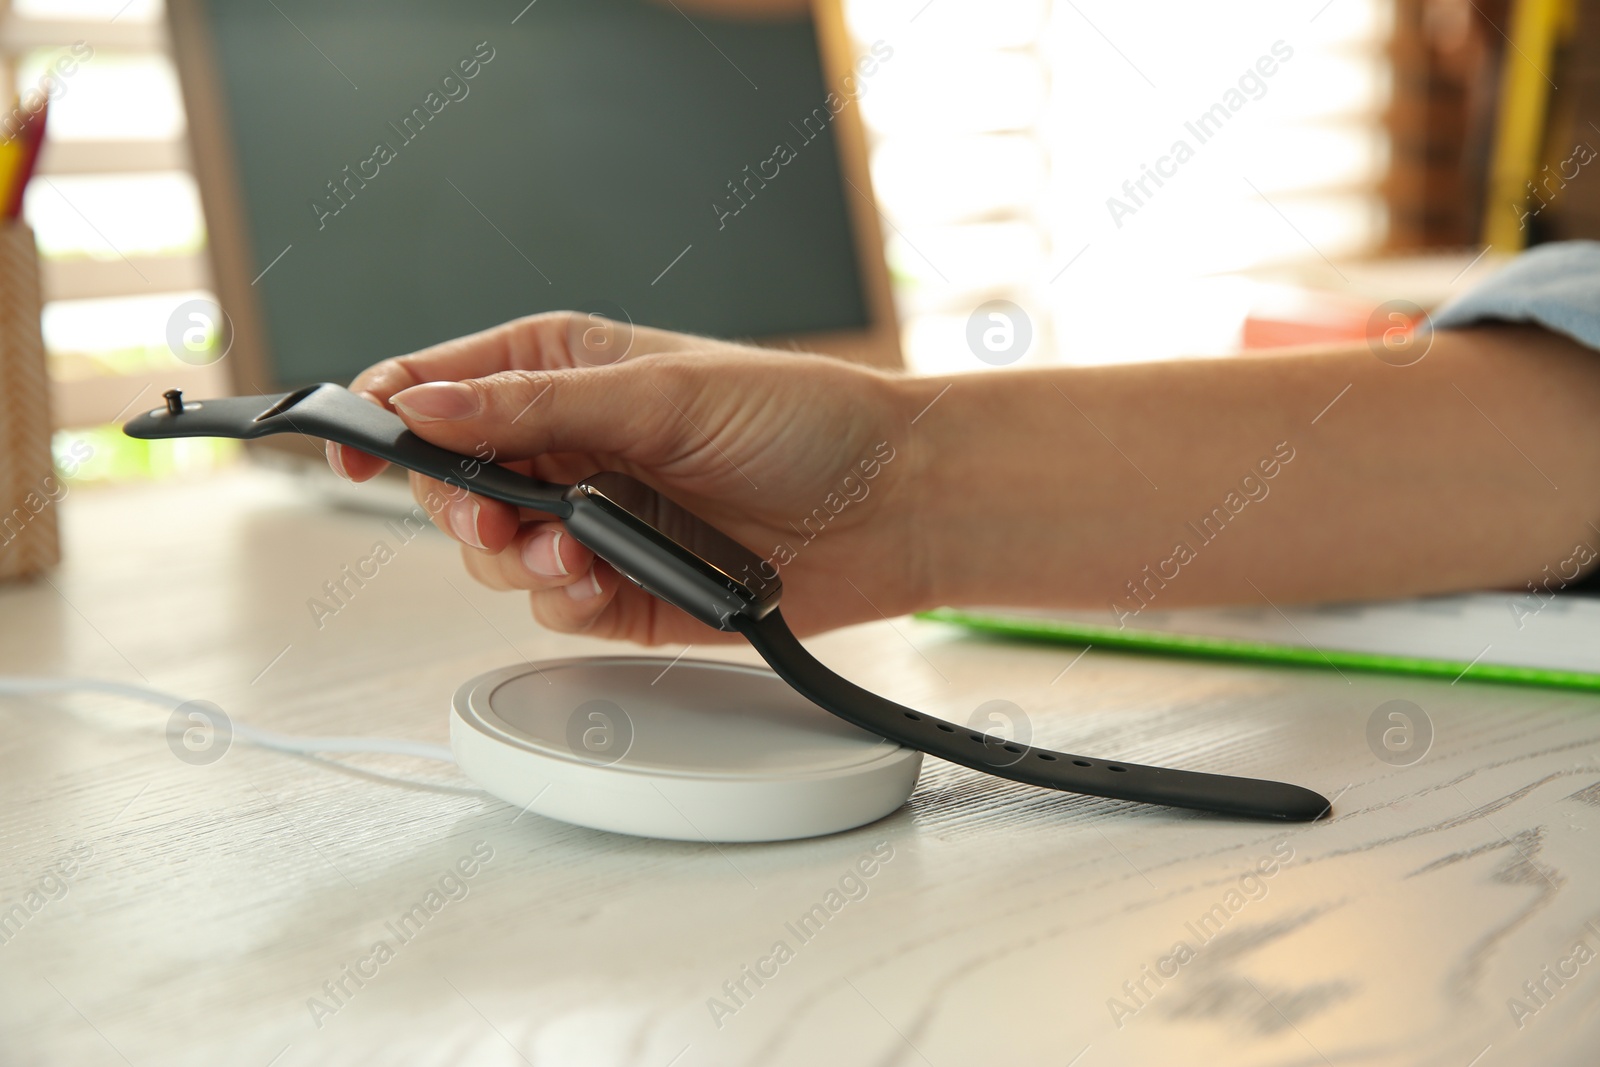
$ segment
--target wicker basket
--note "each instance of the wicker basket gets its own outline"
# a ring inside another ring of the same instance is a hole
[[[57,503],[65,492],[52,467],[48,368],[40,328],[41,307],[37,253],[31,229],[19,221],[0,222],[0,580],[33,575],[56,564],[60,557]]]

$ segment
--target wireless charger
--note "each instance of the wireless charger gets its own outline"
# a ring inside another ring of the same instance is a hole
[[[451,709],[451,745],[460,769],[490,793],[521,809],[566,823],[644,837],[717,842],[760,842],[810,837],[847,830],[879,819],[905,804],[917,780],[923,754],[852,726],[809,702],[768,669],[721,662],[641,656],[571,658],[524,664],[478,676],[457,689]]]

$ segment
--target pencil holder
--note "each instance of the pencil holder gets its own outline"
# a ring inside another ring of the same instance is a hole
[[[19,220],[0,222],[0,580],[30,576],[55,565],[60,559],[57,505],[65,490],[53,471],[48,370],[40,323],[41,304],[37,253],[32,230]]]

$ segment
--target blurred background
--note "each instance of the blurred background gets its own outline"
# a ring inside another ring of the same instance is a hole
[[[1600,145],[1595,106],[1596,3],[1500,0],[1281,0],[1211,4],[1158,0],[1132,5],[1103,0],[843,0],[845,23],[859,55],[881,40],[895,50],[859,96],[905,362],[914,372],[980,370],[965,333],[974,309],[988,300],[1009,299],[1028,314],[1034,339],[1018,362],[1084,364],[1226,354],[1244,349],[1362,337],[1374,306],[1398,295],[1426,309],[1528,242],[1596,232],[1596,182],[1572,156],[1579,143]],[[157,385],[182,370],[187,388],[227,390],[224,364],[179,363],[167,342],[173,309],[214,289],[184,107],[160,0],[11,0],[0,19],[0,56],[20,94],[77,41],[92,42],[93,59],[79,64],[50,105],[49,138],[23,207],[42,254],[43,332],[52,377],[58,452],[80,437],[95,444],[80,479],[122,479],[206,469],[234,454],[216,442],[131,443],[109,428],[139,381]],[[1203,142],[1187,131],[1265,58],[1273,73],[1245,82],[1244,103]],[[1193,147],[1192,158],[1171,161],[1177,139]]]

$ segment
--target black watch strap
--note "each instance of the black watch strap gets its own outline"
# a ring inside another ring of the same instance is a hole
[[[1312,790],[1285,783],[1095,759],[1007,741],[905,707],[847,681],[814,658],[793,634],[777,608],[760,618],[740,617],[733,623],[779,676],[799,693],[835,715],[863,729],[950,762],[1034,786],[1118,799],[1254,817],[1301,821],[1315,820],[1330,811],[1330,802]]]
[[[281,394],[186,402],[176,390],[166,393],[167,406],[136,416],[123,427],[130,436],[147,439],[210,436],[250,439],[277,433],[299,433],[349,445],[465,490],[559,517],[572,535],[640,587],[711,626],[742,633],[781,678],[815,704],[862,729],[951,762],[1030,785],[1125,800],[1256,817],[1309,822],[1330,811],[1330,802],[1311,790],[1289,784],[1087,758],[1007,741],[920,713],[872,693],[835,674],[806,651],[777,610],[782,583],[759,557],[641,482],[619,473],[599,473],[574,486],[555,485],[434,446],[411,433],[399,417],[337,386],[327,383]]]
[[[284,433],[300,434],[351,446],[455,487],[563,518],[572,510],[564,495],[569,487],[526,477],[485,459],[464,456],[432,444],[413,434],[398,416],[335,384],[323,383],[284,393],[187,401],[175,389],[166,394],[166,407],[146,411],[124,424],[125,433],[139,439],[165,439],[203,436],[254,439]]]

